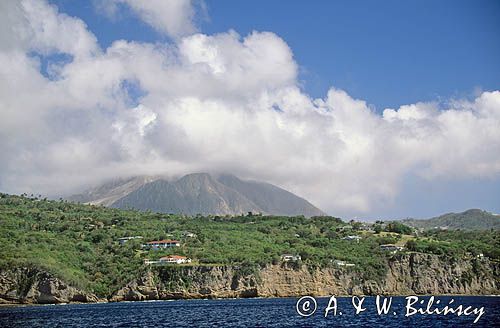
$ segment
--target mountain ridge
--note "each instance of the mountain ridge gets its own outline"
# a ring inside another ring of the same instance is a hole
[[[222,174],[215,176],[205,173],[191,173],[176,179],[168,179],[161,177],[134,177],[123,179],[116,179],[89,190],[81,194],[69,197],[68,200],[117,208],[127,208],[141,210],[150,210],[158,212],[194,215],[198,214],[207,215],[236,215],[250,212],[274,215],[285,215],[289,216],[302,215],[309,217],[313,216],[324,215],[322,211],[303,198],[274,185],[264,182],[249,180],[243,180],[231,174]]]
[[[455,213],[453,212],[427,219],[405,219],[400,222],[416,228],[427,229],[466,230],[490,230],[488,229],[500,230],[500,215],[492,213],[479,209],[469,209],[463,212]]]

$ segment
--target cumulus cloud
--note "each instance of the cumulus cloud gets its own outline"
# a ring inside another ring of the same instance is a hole
[[[2,23],[2,29],[0,33],[1,42],[0,47],[2,51],[12,51],[19,50],[36,51],[45,55],[55,52],[60,52],[67,53],[79,58],[93,54],[98,50],[97,45],[97,41],[94,35],[88,33],[86,25],[83,21],[75,19],[64,14],[57,12],[56,8],[40,1],[20,1],[7,0],[0,3]]]
[[[133,12],[143,21],[161,33],[175,38],[192,34],[198,30],[194,23],[195,10],[191,0],[105,0],[95,2],[96,8],[106,15],[113,18],[118,14],[120,6],[126,6]]]
[[[323,99],[313,99],[300,88],[297,77],[298,69],[291,50],[283,39],[270,32],[255,32],[243,37],[232,31],[215,35],[195,34],[182,37],[174,42],[150,44],[118,40],[106,49],[100,49],[94,36],[80,19],[59,13],[55,7],[41,1],[2,1],[0,13],[0,141],[0,189],[9,192],[31,192],[55,195],[69,193],[113,177],[146,174],[176,176],[193,172],[232,172],[242,177],[268,181],[298,193],[331,213],[367,213],[380,201],[389,201],[397,196],[403,178],[410,173],[429,179],[438,178],[451,179],[472,177],[498,178],[500,174],[500,91],[483,92],[473,100],[456,100],[445,103],[415,103],[377,113],[363,100],[354,99],[342,90],[331,88]],[[43,74],[41,61],[48,61],[52,68],[52,75]],[[62,61],[53,56],[62,54],[71,59]]]

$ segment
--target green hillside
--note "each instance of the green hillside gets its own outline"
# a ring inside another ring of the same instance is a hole
[[[402,221],[406,224],[416,228],[429,229],[470,230],[488,230],[492,229],[496,230],[500,230],[500,215],[493,214],[479,209],[471,209],[461,213],[450,213],[429,219],[423,220],[409,219]]]
[[[143,259],[156,259],[167,254],[185,255],[195,260],[189,265],[243,264],[256,267],[279,262],[283,253],[298,254],[303,258],[299,265],[318,266],[332,265],[331,259],[344,260],[356,265],[349,270],[357,271],[361,279],[379,279],[386,273],[389,253],[381,251],[379,245],[404,241],[414,251],[444,254],[450,258],[481,252],[493,259],[499,259],[499,235],[495,232],[477,234],[457,232],[453,234],[442,233],[418,237],[385,232],[376,234],[355,230],[360,228],[361,223],[351,223],[353,230],[345,229],[346,223],[335,217],[316,217],[309,219],[302,217],[245,216],[233,217],[194,217],[122,210],[96,206],[75,204],[63,201],[49,201],[32,198],[0,194],[0,269],[30,265],[44,268],[75,286],[94,292],[100,296],[108,296],[136,276],[144,268]],[[159,239],[176,239],[181,241],[181,247],[164,251],[146,251],[140,247],[143,242]],[[117,239],[128,236],[143,236],[142,240],[136,239],[120,245]],[[358,235],[363,238],[358,242],[341,239],[349,235]]]

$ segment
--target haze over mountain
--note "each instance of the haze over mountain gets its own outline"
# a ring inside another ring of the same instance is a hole
[[[460,213],[449,213],[429,219],[406,219],[401,222],[416,228],[431,229],[437,228],[453,230],[487,230],[491,229],[500,230],[500,215],[491,213],[480,209],[470,209]]]
[[[318,215],[324,215],[324,213],[306,200],[283,189],[268,183],[253,181],[243,180],[233,175],[225,174],[217,176],[213,176],[207,173],[196,173],[186,175],[176,180],[170,180],[160,177],[136,177],[112,181],[87,191],[81,194],[68,197],[69,200],[85,203],[98,204],[110,207],[123,208],[129,208],[167,213],[179,213],[191,215],[201,214],[226,215],[232,215],[250,212],[277,215],[303,215],[308,217]]]

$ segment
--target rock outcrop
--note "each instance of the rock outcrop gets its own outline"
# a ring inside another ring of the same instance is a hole
[[[479,295],[500,294],[500,264],[486,260],[471,259],[467,260],[447,260],[435,255],[411,253],[413,254],[398,254],[389,260],[389,268],[385,277],[378,281],[372,280],[361,281],[359,272],[343,268],[309,268],[303,265],[271,265],[259,271],[251,272],[247,269],[231,266],[198,267],[194,266],[168,267],[153,267],[138,279],[133,281],[112,296],[111,301],[149,300],[187,298],[225,298],[248,297],[288,297],[308,295],[322,296],[333,295],[375,295],[379,294],[392,295],[431,294],[437,295],[448,294]]]
[[[157,267],[147,271],[139,278],[131,282],[112,296],[109,301],[119,301],[171,299],[227,298],[257,297],[258,274],[253,273],[242,275],[242,269],[235,266],[185,266],[179,267],[169,266],[167,267]]]
[[[59,303],[80,302],[84,303],[100,301],[94,294],[83,291],[69,285],[45,271],[34,268],[16,268],[12,269],[0,270],[0,303],[56,304]]]
[[[445,256],[441,257],[434,255],[413,253],[415,254],[400,254],[395,256],[394,260],[389,262],[389,270],[383,286],[383,292],[390,294],[453,294],[476,295],[496,295],[500,294],[500,263],[491,261],[486,258],[478,259],[475,258],[466,260],[462,259],[450,259]]]

